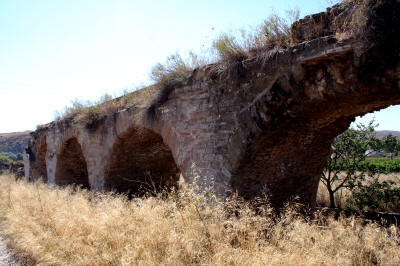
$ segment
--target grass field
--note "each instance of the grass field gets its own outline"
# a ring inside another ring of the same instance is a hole
[[[93,194],[87,191],[74,191],[70,188],[50,187],[41,183],[27,184],[22,181],[16,181],[10,176],[2,175],[0,179],[0,232],[21,257],[25,257],[29,264],[50,265],[156,265],[164,264],[173,265],[199,264],[238,265],[290,264],[295,265],[330,265],[334,264],[347,265],[395,265],[400,263],[399,229],[393,226],[389,228],[382,228],[375,224],[366,224],[353,217],[336,220],[318,215],[312,220],[303,218],[296,213],[294,206],[290,207],[279,217],[273,217],[269,208],[260,210],[263,215],[256,215],[247,204],[236,200],[206,204],[203,198],[187,192],[173,193],[167,198],[156,197],[128,200],[121,195],[105,194]]]

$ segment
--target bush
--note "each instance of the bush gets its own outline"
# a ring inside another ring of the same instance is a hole
[[[24,158],[22,158],[22,154],[20,153],[14,154],[16,153],[8,152],[0,152],[0,156],[5,157],[6,157],[11,161],[20,161]]]
[[[77,116],[74,120],[74,122],[84,125],[86,125],[86,127],[91,128],[95,127],[96,123],[100,120],[102,114],[101,109],[99,105],[94,105],[96,106],[91,106],[86,108],[81,111],[80,115]]]
[[[288,10],[286,18],[280,17],[278,15],[274,14],[270,16],[259,26],[255,29],[249,31],[241,30],[241,35],[239,39],[233,35],[225,33],[222,34],[213,42],[212,47],[221,61],[241,61],[245,59],[250,55],[252,55],[275,48],[288,47],[292,42],[292,31],[291,26],[293,22],[299,19],[299,10]]]
[[[224,33],[225,34],[221,34],[216,40],[215,39],[212,46],[215,50],[220,59],[226,61],[240,61],[246,58],[247,57],[247,53],[245,47],[242,46],[244,45],[239,44],[235,37]]]
[[[358,184],[352,191],[352,196],[347,199],[346,206],[349,209],[355,209],[360,211],[367,210],[379,211],[382,210],[400,212],[400,188],[392,181],[385,181],[381,182],[375,181],[371,183],[366,185],[362,184]]]
[[[11,163],[12,161],[13,160],[9,159],[9,157],[2,155],[0,155],[0,164],[5,164],[7,165]]]
[[[263,26],[262,24],[262,29],[261,34],[264,36],[266,44],[273,44],[279,46],[289,45],[291,42],[292,30],[291,25],[299,19],[299,9],[294,9],[296,10],[291,10],[287,11],[287,19],[283,18],[276,15],[272,15],[265,20]]]
[[[178,53],[168,56],[164,64],[159,63],[154,66],[153,67],[150,74],[150,78],[162,87],[168,86],[169,84],[176,83],[181,83],[185,81],[190,75],[194,69],[206,63],[206,60],[200,58],[196,55],[190,51],[189,58],[185,60]]]

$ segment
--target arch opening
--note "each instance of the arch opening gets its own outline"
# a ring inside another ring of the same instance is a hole
[[[325,105],[324,109],[320,108],[317,119],[306,119],[313,116],[307,112],[299,118],[297,117],[280,122],[278,129],[265,126],[265,124],[258,123],[260,130],[250,142],[238,166],[233,174],[231,181],[232,188],[242,196],[249,199],[260,196],[265,192],[270,195],[270,202],[273,206],[282,207],[286,201],[297,196],[304,203],[315,206],[319,181],[330,154],[330,149],[333,139],[345,131],[355,119],[356,115],[364,113],[369,109],[380,109],[380,103],[346,106],[341,104],[337,110],[333,109],[340,104]],[[375,113],[379,125],[381,115]],[[396,131],[387,131],[387,132],[395,135]],[[379,129],[375,129],[379,137]],[[390,130],[395,128],[384,128]],[[385,103],[381,105],[389,105]]]
[[[121,135],[114,145],[112,151],[110,159],[105,172],[105,188],[108,190],[114,190],[121,193],[126,193],[130,196],[142,196],[148,193],[155,193],[164,190],[169,190],[177,187],[180,171],[175,162],[170,149],[163,141],[162,137],[150,130],[141,128],[132,128]]]
[[[58,157],[56,168],[55,179],[55,183],[58,185],[77,185],[82,187],[86,189],[90,189],[90,186],[88,178],[87,164],[82,152],[81,146],[76,138],[72,138],[66,141]]]
[[[269,200],[271,205],[279,208],[284,206],[285,202],[296,197],[304,203],[313,205],[315,201],[318,184],[321,171],[324,167],[326,162],[325,158],[329,157],[329,147],[335,136],[346,129],[351,121],[346,120],[342,120],[335,123],[330,124],[323,128],[316,130],[310,125],[300,123],[296,123],[283,125],[280,130],[263,132],[253,141],[244,154],[240,163],[233,175],[231,181],[232,188],[245,198],[250,199],[259,196],[269,195]]]

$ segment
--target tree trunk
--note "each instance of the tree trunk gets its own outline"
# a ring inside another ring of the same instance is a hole
[[[393,160],[393,154],[394,153],[390,152],[390,160]]]
[[[335,204],[334,192],[329,188],[328,189],[330,201],[330,206],[331,208],[335,208],[336,207]]]

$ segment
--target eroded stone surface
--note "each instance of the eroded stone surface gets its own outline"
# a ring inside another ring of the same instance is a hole
[[[222,197],[236,190],[247,199],[259,195],[265,187],[271,194],[272,203],[277,207],[293,196],[299,196],[305,203],[314,204],[319,177],[328,156],[329,146],[335,137],[346,129],[356,116],[400,103],[400,26],[400,2],[395,0],[380,1],[370,0],[366,6],[358,6],[353,3],[336,6],[323,13],[307,17],[294,25],[296,31],[292,38],[299,43],[291,47],[266,51],[246,60],[224,67],[212,65],[195,70],[187,83],[157,92],[156,86],[131,95],[137,98],[132,106],[104,117],[90,129],[67,120],[54,122],[34,133],[30,143],[30,148],[35,159],[31,161],[32,174],[36,178],[45,164],[49,183],[54,183],[56,179],[56,168],[66,141],[71,138],[76,138],[81,147],[87,166],[89,182],[92,188],[101,190],[113,184],[122,188],[116,169],[127,169],[121,172],[136,171],[136,177],[147,171],[158,173],[162,177],[181,172],[186,182],[195,183],[203,190],[210,188]],[[134,141],[137,131],[145,132],[147,142]],[[156,164],[156,160],[161,160],[163,165]],[[46,152],[43,160],[43,148]],[[360,20],[360,14],[365,16]]]

